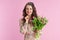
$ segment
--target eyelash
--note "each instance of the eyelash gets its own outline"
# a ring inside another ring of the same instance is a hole
[[[29,9],[27,8],[26,8],[27,10]],[[31,7],[30,10],[32,10]]]

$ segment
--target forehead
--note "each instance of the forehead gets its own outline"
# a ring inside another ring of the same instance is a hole
[[[26,8],[32,8],[32,6],[31,5],[27,5]]]

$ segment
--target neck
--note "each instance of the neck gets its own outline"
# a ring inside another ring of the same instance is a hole
[[[28,15],[30,19],[31,16],[32,15]]]

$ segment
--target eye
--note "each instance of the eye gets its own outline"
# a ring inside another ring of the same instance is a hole
[[[29,8],[26,8],[27,11]]]
[[[32,10],[32,8],[29,9]]]

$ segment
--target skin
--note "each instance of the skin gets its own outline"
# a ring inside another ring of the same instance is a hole
[[[33,11],[33,9],[31,5],[27,5],[26,8],[26,12],[27,16],[25,18],[27,24],[29,19],[30,18]],[[26,34],[26,31],[24,31],[24,34]],[[29,33],[28,32],[28,34],[29,34]]]
[[[33,9],[31,5],[27,5],[26,8],[26,12],[27,16],[25,18],[27,24],[28,22],[28,21],[33,11]]]
[[[27,24],[28,22],[28,21],[33,11],[33,9],[31,5],[27,5],[26,8],[26,12],[27,16],[25,18]],[[35,38],[35,34],[34,32],[34,36]],[[26,33],[27,32],[23,33],[26,34]],[[29,33],[28,32],[28,34],[29,34]]]

